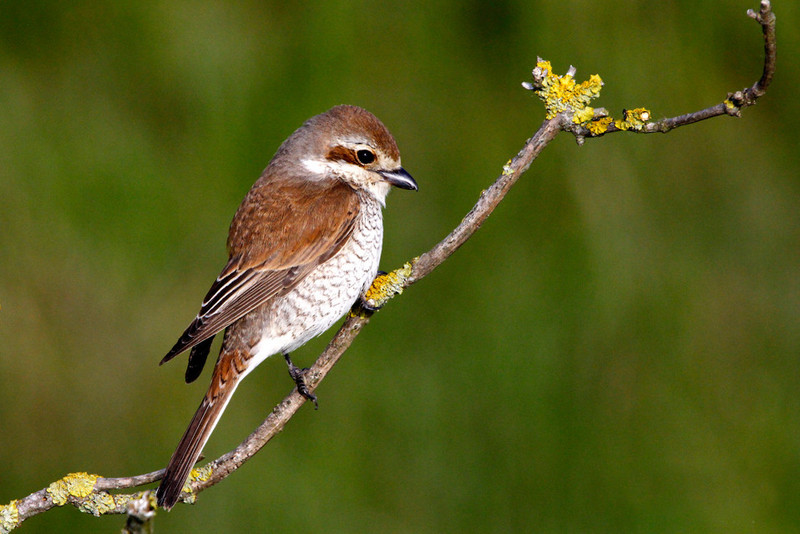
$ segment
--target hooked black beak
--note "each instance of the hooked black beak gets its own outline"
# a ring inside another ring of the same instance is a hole
[[[399,188],[407,190],[418,190],[417,183],[409,173],[401,167],[393,171],[379,171],[379,174],[390,184]]]

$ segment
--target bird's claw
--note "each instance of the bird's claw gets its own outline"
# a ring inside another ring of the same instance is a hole
[[[289,367],[288,371],[290,376],[295,383],[299,394],[308,400],[314,403],[315,409],[318,409],[318,403],[316,395],[315,395],[309,391],[306,383],[305,376],[309,369],[310,368],[299,368],[295,366],[287,354],[285,358]]]

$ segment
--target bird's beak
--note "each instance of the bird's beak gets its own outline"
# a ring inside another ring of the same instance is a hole
[[[401,167],[392,171],[378,171],[381,176],[390,184],[399,188],[409,190],[418,190],[417,183],[409,173]]]

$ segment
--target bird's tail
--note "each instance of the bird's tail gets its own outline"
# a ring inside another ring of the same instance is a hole
[[[204,447],[227,405],[239,381],[237,377],[232,380],[230,375],[225,379],[218,366],[212,378],[212,382],[208,392],[201,403],[168,464],[160,485],[157,490],[157,502],[159,507],[169,510],[176,504],[192,468],[199,458]]]

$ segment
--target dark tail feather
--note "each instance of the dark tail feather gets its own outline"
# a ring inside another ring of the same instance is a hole
[[[198,378],[204,366],[215,336],[213,336],[200,343],[192,348],[190,354],[185,375],[185,382],[190,383]]]
[[[170,460],[160,485],[157,490],[157,502],[159,507],[169,510],[176,504],[192,468],[201,454],[204,446],[222,414],[236,387],[236,383],[227,385],[218,390],[218,394],[210,399],[207,395],[201,403],[192,420]]]

